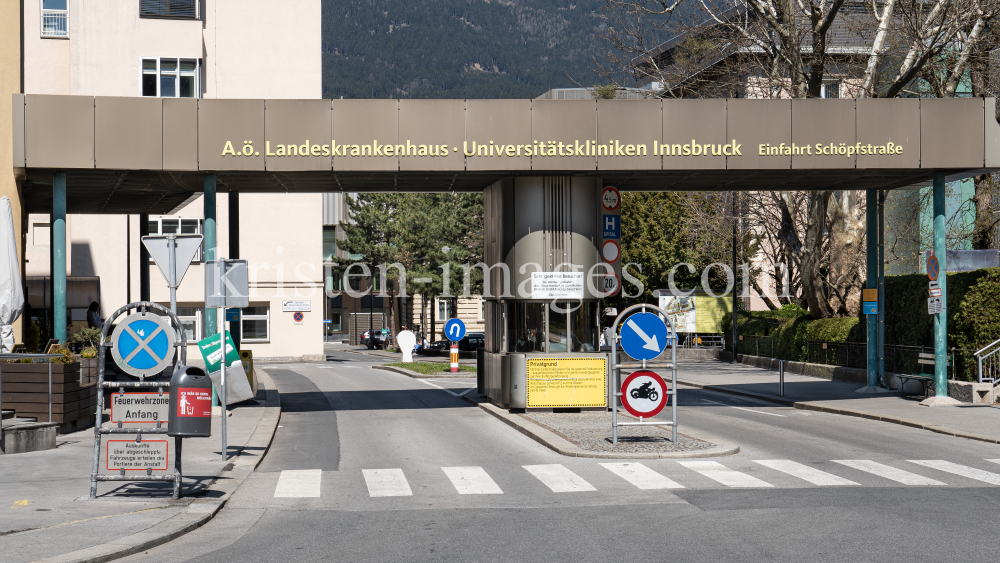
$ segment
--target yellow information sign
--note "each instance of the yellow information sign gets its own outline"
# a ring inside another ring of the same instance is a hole
[[[607,359],[598,357],[585,357],[583,358],[527,358],[527,408],[607,407]]]

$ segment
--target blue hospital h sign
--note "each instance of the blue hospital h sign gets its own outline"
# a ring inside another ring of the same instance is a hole
[[[620,215],[603,215],[603,237],[606,239],[620,239]]]

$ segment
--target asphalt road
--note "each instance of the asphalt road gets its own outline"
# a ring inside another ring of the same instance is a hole
[[[267,368],[282,393],[283,415],[271,449],[260,467],[215,519],[201,529],[127,561],[269,562],[274,561],[719,561],[991,561],[997,559],[996,528],[1000,496],[1000,460],[1000,447],[870,420],[805,411],[699,390],[681,389],[679,425],[741,445],[741,454],[688,464],[673,460],[641,460],[642,467],[604,466],[614,460],[563,457],[532,441],[456,395],[475,385],[472,379],[437,379],[427,382],[371,368],[374,357],[340,352],[326,363],[274,365]]]

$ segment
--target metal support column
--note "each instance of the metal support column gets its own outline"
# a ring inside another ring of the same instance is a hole
[[[66,239],[66,173],[58,172],[53,175],[53,198],[51,223],[52,241],[51,249],[52,253],[53,315],[53,338],[58,339],[61,343],[66,341],[67,335],[67,325],[66,292],[67,288]]]
[[[941,312],[934,316],[935,384],[935,397],[948,397],[947,360],[947,274],[945,230],[945,175],[941,172],[935,172],[933,179],[933,195],[934,255],[937,259],[939,264],[939,275],[937,279],[941,292],[941,300],[942,308]]]
[[[217,256],[217,220],[216,191],[216,176],[212,174],[206,174],[203,181],[203,215],[204,219],[203,232],[204,237],[203,241],[204,257],[205,262],[216,260]],[[215,308],[205,307],[205,338],[218,333],[219,323]],[[212,401],[213,407],[220,404],[217,390],[213,387],[213,396]]]
[[[737,235],[737,200],[738,192],[734,191],[732,205],[733,217],[732,240],[732,266],[734,278],[734,284],[732,300],[732,364],[737,363],[738,343],[738,320],[737,285],[735,279],[736,272],[738,271],[737,264],[737,250],[738,246]]]
[[[866,189],[866,274],[865,289],[876,289],[878,284],[878,242],[879,238],[878,225],[878,212],[877,189]],[[870,389],[878,386],[878,330],[877,315],[866,315],[867,341],[867,385]]]
[[[886,194],[885,190],[879,190],[878,223],[879,234],[878,239],[878,289],[877,340],[878,384],[882,387],[889,389],[885,379],[885,297],[884,293],[885,283],[884,253],[885,237],[885,204]]]
[[[229,259],[239,259],[240,255],[240,216],[239,193],[231,190],[228,194],[228,229]],[[229,323],[229,331],[235,347],[238,351],[241,346],[241,322],[237,321],[233,321]]]
[[[139,245],[139,270],[140,288],[139,293],[140,297],[140,301],[150,301],[150,257],[145,245],[141,242],[141,238],[149,235],[149,214],[139,214],[139,232],[140,238]]]

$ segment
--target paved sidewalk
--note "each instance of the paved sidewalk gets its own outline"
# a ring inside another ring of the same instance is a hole
[[[784,397],[778,396],[778,372],[739,364],[735,365],[718,361],[678,363],[678,380],[682,384],[735,394],[755,397],[799,408],[876,419],[987,442],[1000,443],[1000,407],[983,404],[967,404],[949,407],[928,407],[918,404],[922,397],[914,396],[901,397],[898,391],[882,394],[860,394],[855,392],[860,385],[785,373]]]
[[[163,543],[201,525],[214,516],[233,492],[263,457],[276,428],[280,409],[276,388],[267,373],[258,368],[260,385],[256,404],[242,405],[232,409],[227,420],[229,462],[221,460],[221,416],[213,417],[213,437],[185,439],[183,455],[184,484],[182,500],[171,500],[171,483],[127,482],[98,482],[98,500],[89,500],[90,477],[93,457],[94,428],[57,437],[57,449],[0,456],[0,563],[19,563],[31,561],[106,561]]]

